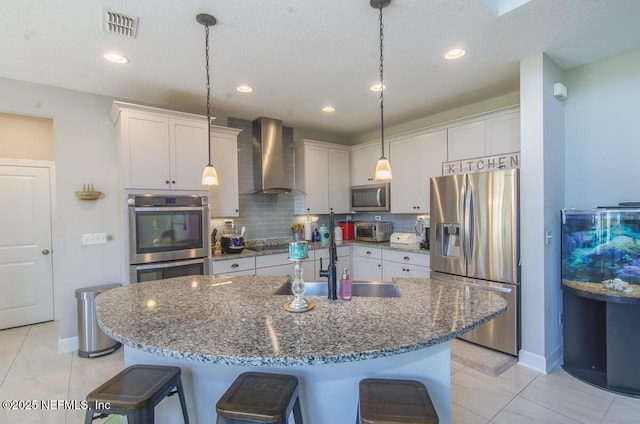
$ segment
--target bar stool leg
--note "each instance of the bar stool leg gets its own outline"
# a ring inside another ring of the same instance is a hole
[[[177,386],[178,393],[181,405],[182,412],[183,414],[184,424],[189,424],[189,421],[185,397],[181,380],[179,380]]]
[[[303,423],[302,418],[300,404],[299,397],[296,397],[295,403],[293,408],[294,420],[296,424],[301,424]]]
[[[90,424],[92,423],[93,415],[93,411],[92,409],[88,409],[85,414],[85,424]]]

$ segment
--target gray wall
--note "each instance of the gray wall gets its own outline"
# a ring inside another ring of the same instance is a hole
[[[565,162],[566,196],[565,207],[570,208],[588,208],[617,204],[624,201],[640,201],[640,190],[637,183],[640,179],[640,118],[640,50],[617,56],[566,72],[566,83],[568,90],[568,97],[566,101],[566,158]]]

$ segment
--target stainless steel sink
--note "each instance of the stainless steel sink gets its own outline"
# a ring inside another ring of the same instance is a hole
[[[395,283],[390,282],[368,281],[352,281],[352,295],[364,297],[400,297],[400,293]],[[305,282],[305,296],[328,296],[328,287],[327,282],[320,282],[315,281],[311,282]],[[277,295],[291,295],[291,283],[285,283],[274,293]]]

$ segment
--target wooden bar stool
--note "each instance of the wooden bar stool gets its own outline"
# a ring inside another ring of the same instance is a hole
[[[365,424],[391,424],[400,423],[439,424],[439,419],[426,388],[422,383],[412,380],[378,379],[363,379],[359,385],[359,413],[356,421]]]
[[[286,424],[289,414],[293,411],[295,423],[302,424],[302,419],[298,393],[298,379],[294,376],[278,374],[251,372],[246,372],[239,375],[216,404],[217,418],[217,424],[263,423]]]
[[[103,418],[113,414],[126,415],[129,424],[152,424],[154,420],[154,407],[166,397],[178,393],[180,400],[184,423],[189,424],[188,416],[181,378],[181,371],[180,367],[149,365],[134,365],[125,369],[87,395],[88,407],[85,417],[85,424],[90,424],[93,419]],[[94,418],[95,413],[100,414]]]

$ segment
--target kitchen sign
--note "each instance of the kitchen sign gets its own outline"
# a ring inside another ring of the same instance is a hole
[[[506,154],[461,160],[447,162],[443,162],[442,167],[442,176],[474,172],[484,172],[507,169],[520,168],[520,152],[515,152]]]

